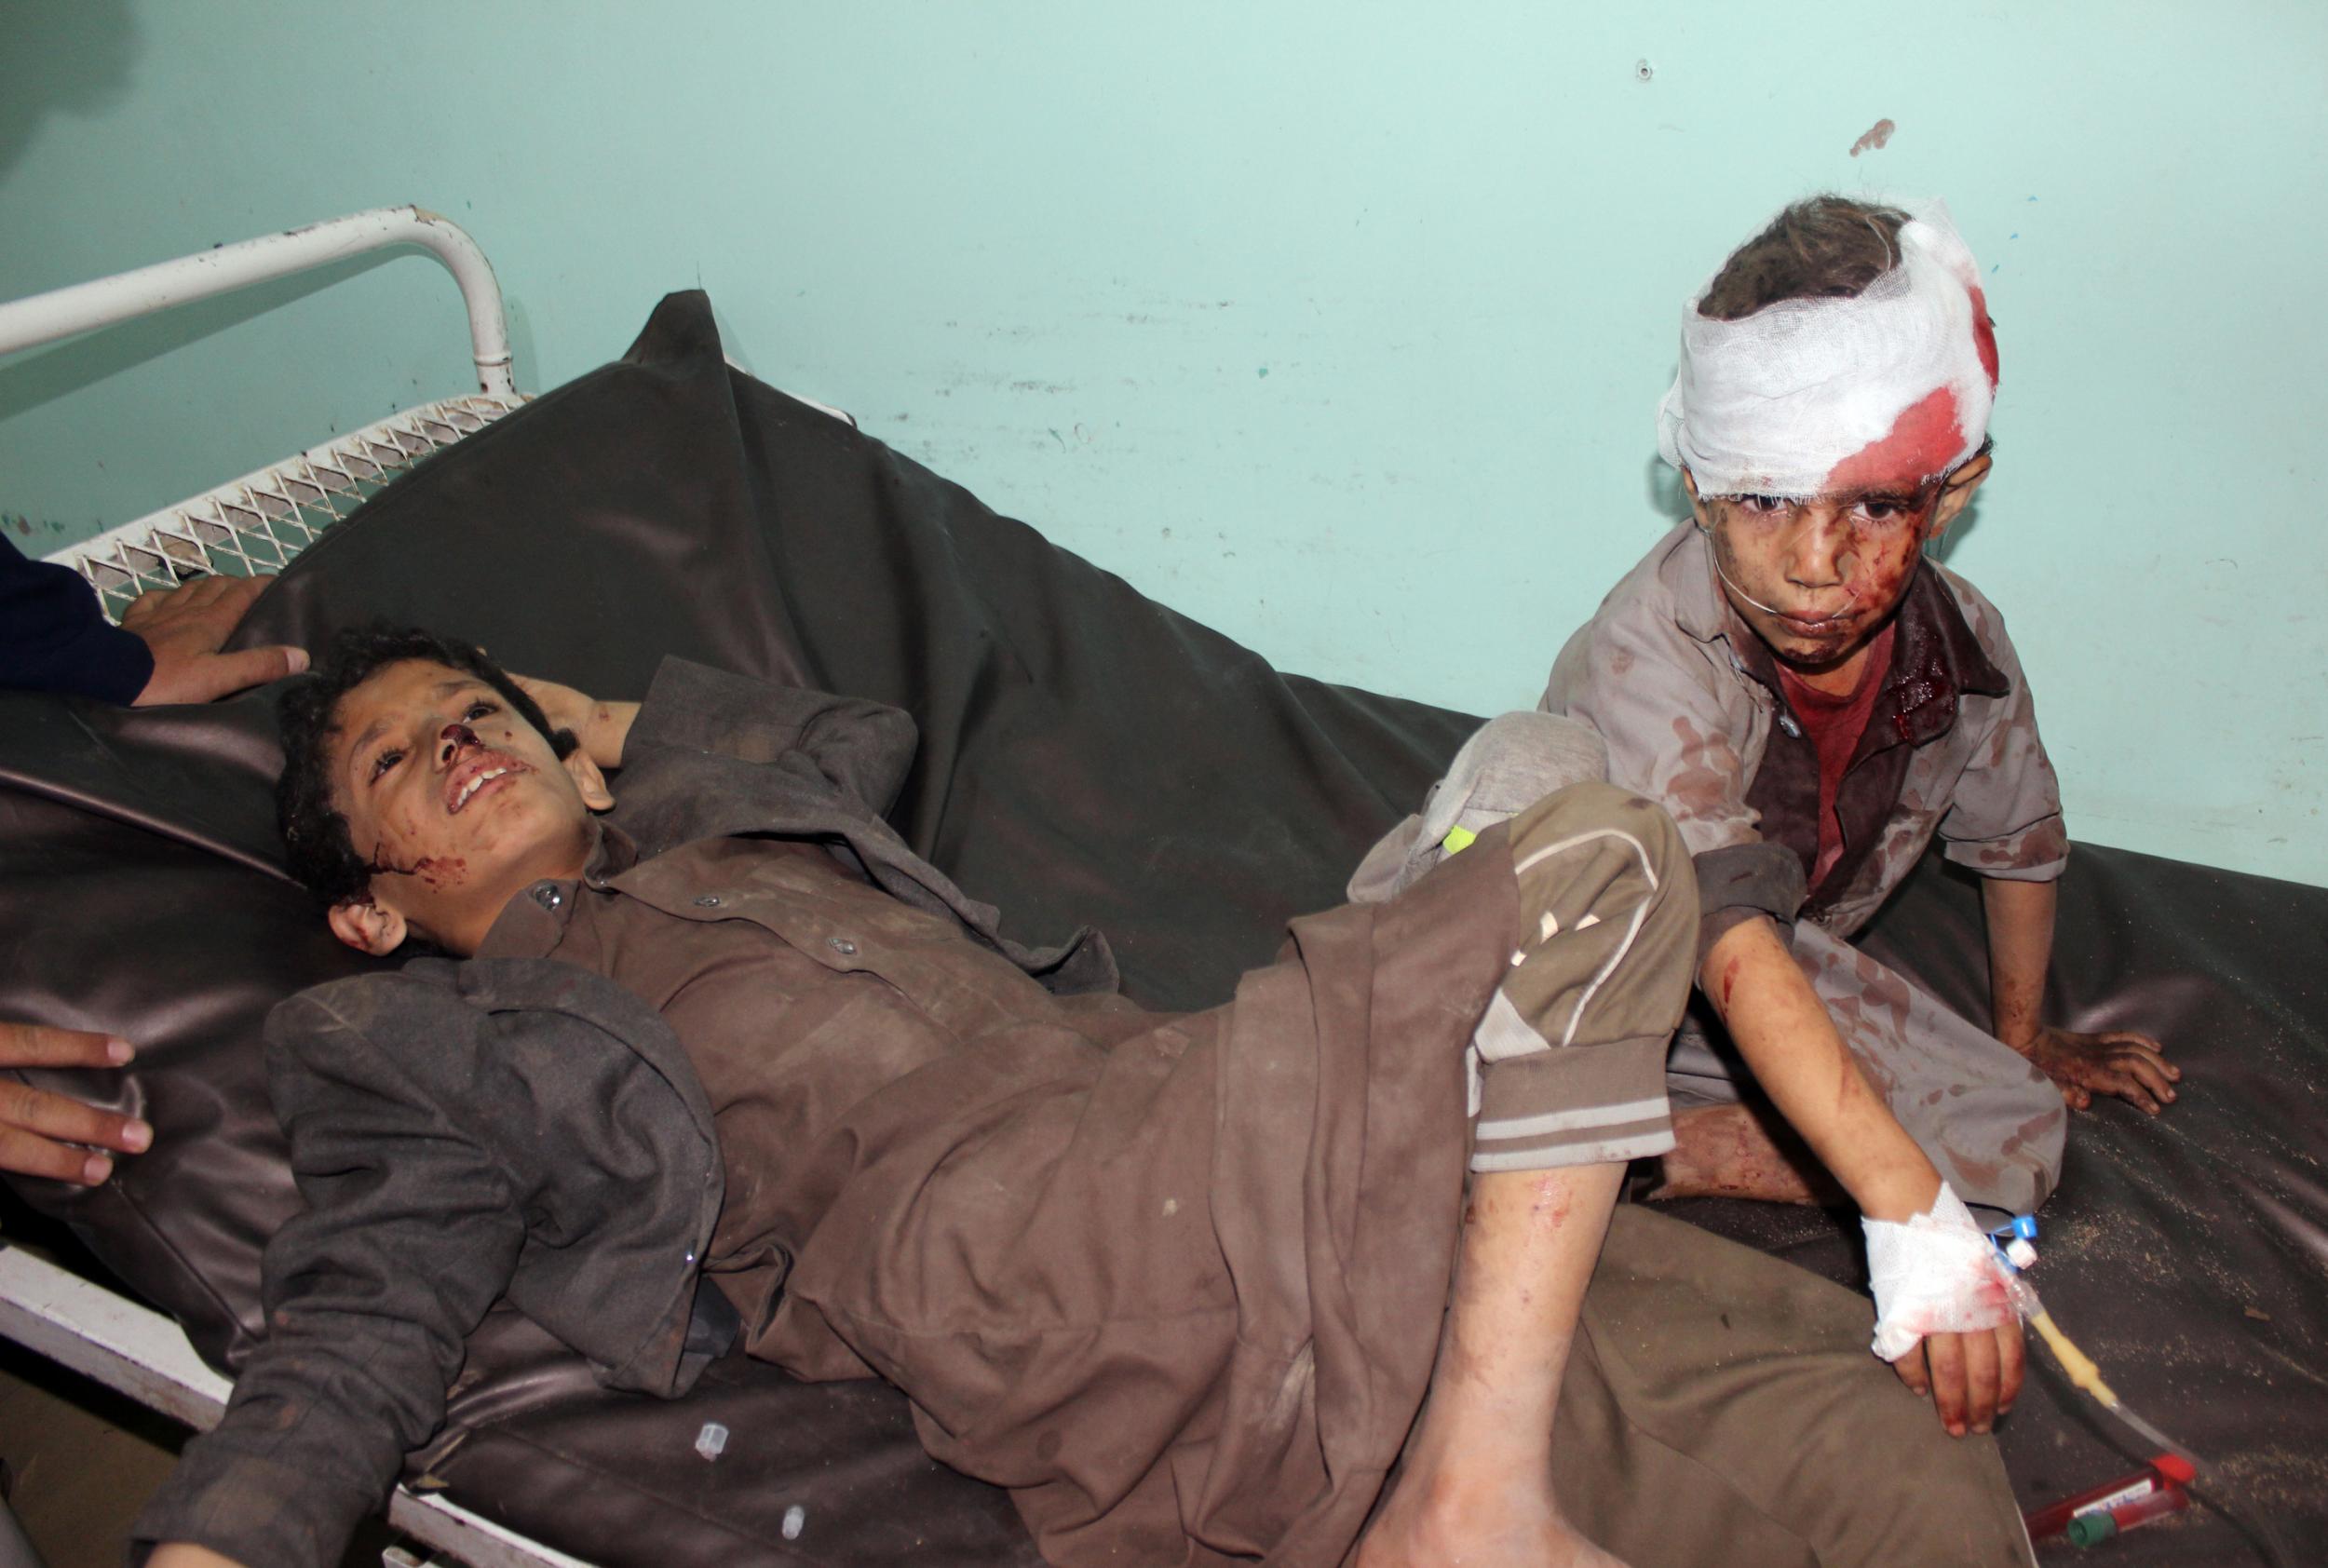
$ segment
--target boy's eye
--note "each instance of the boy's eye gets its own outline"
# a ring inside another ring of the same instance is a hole
[[[1751,494],[1739,497],[1739,503],[1745,510],[1757,515],[1771,515],[1787,509],[1789,504],[1781,497]]]
[[[499,710],[498,705],[489,700],[480,699],[472,703],[464,715],[465,721],[472,722],[492,715]]]
[[[370,771],[370,778],[375,781],[400,762],[405,754],[401,750],[391,749],[381,753],[376,757]]]

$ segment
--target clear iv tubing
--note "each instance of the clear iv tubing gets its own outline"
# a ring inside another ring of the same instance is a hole
[[[2016,1271],[2008,1274],[2015,1306],[2037,1331],[2073,1384],[2090,1395],[2119,1421],[2159,1450],[2178,1456],[2197,1469],[2201,1464],[2198,1457],[2132,1410],[2102,1378],[2098,1365],[2077,1346],[2055,1323],[2024,1277]]]
[[[2129,1408],[2101,1377],[2097,1365],[2070,1341],[2046,1312],[2035,1291],[2018,1271],[2008,1269],[2015,1304],[2046,1343],[2074,1385],[2086,1392],[2126,1426],[2160,1450],[2185,1460],[2196,1473],[2203,1467],[2198,1457]],[[2282,1568],[2294,1561],[2284,1549],[2267,1514],[2251,1509],[2235,1514],[2225,1500],[2193,1485],[2191,1493],[2243,1530],[2267,1561]]]

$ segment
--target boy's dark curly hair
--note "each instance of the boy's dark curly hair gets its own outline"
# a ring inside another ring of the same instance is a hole
[[[1897,208],[1823,193],[1789,205],[1764,231],[1735,250],[1697,304],[1698,314],[1709,319],[1737,321],[1781,301],[1827,297],[1856,297],[1901,260],[1899,237],[1910,215]]]
[[[579,744],[572,730],[552,731],[541,709],[507,672],[474,644],[415,629],[399,629],[378,623],[341,631],[312,676],[294,683],[278,701],[277,712],[286,764],[277,786],[277,815],[291,872],[326,909],[367,899],[372,869],[355,851],[345,818],[332,803],[328,754],[330,739],[337,731],[337,709],[346,693],[386,666],[410,660],[430,661],[473,674],[497,691],[524,720],[548,738],[562,761]]]

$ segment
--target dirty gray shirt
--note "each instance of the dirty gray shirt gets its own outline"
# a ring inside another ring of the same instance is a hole
[[[1767,651],[1730,609],[1712,572],[1710,541],[1687,520],[1669,532],[1618,584],[1559,655],[1539,709],[1588,722],[1607,743],[1611,781],[1656,798],[1671,812],[1698,859],[1709,926],[1704,941],[1759,909],[1786,920],[1799,912],[1843,937],[1864,926],[1938,836],[1945,856],[1986,876],[2043,882],[2061,875],[2069,851],[2054,773],[2039,737],[2027,685],[1998,611],[1964,579],[1928,558],[1915,588],[1945,688],[1899,723],[1909,752],[1896,799],[1864,856],[1847,855],[1843,885],[1767,898],[1793,854],[1767,842],[1762,814],[1748,799],[1780,727],[1793,722],[1782,696],[1755,667],[1768,668]],[[1766,893],[1739,892],[1737,907],[1724,911],[1725,888],[1750,885]]]

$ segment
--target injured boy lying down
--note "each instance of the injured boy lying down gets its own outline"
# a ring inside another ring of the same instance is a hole
[[[667,661],[642,705],[511,679],[472,646],[423,632],[350,632],[285,701],[280,811],[290,859],[342,939],[378,955],[423,943],[433,954],[292,997],[268,1021],[269,1079],[306,1207],[266,1252],[266,1342],[137,1529],[155,1563],[328,1564],[440,1417],[467,1333],[503,1299],[585,1356],[606,1385],[671,1397],[736,1347],[810,1380],[883,1376],[905,1390],[930,1453],[1011,1492],[1044,1556],[1058,1563],[1601,1563],[2026,1562],[2026,1543],[1992,1440],[1956,1440],[1867,1354],[1865,1301],[1769,1258],[1615,1201],[1626,1149],[1666,1138],[1661,1062],[1690,986],[1699,912],[1687,849],[1658,806],[1579,773],[1394,897],[1295,920],[1281,955],[1209,1013],[1151,1014],[1114,994],[1114,962],[1095,934],[1030,952],[883,822],[914,752],[914,724],[895,710]]]

